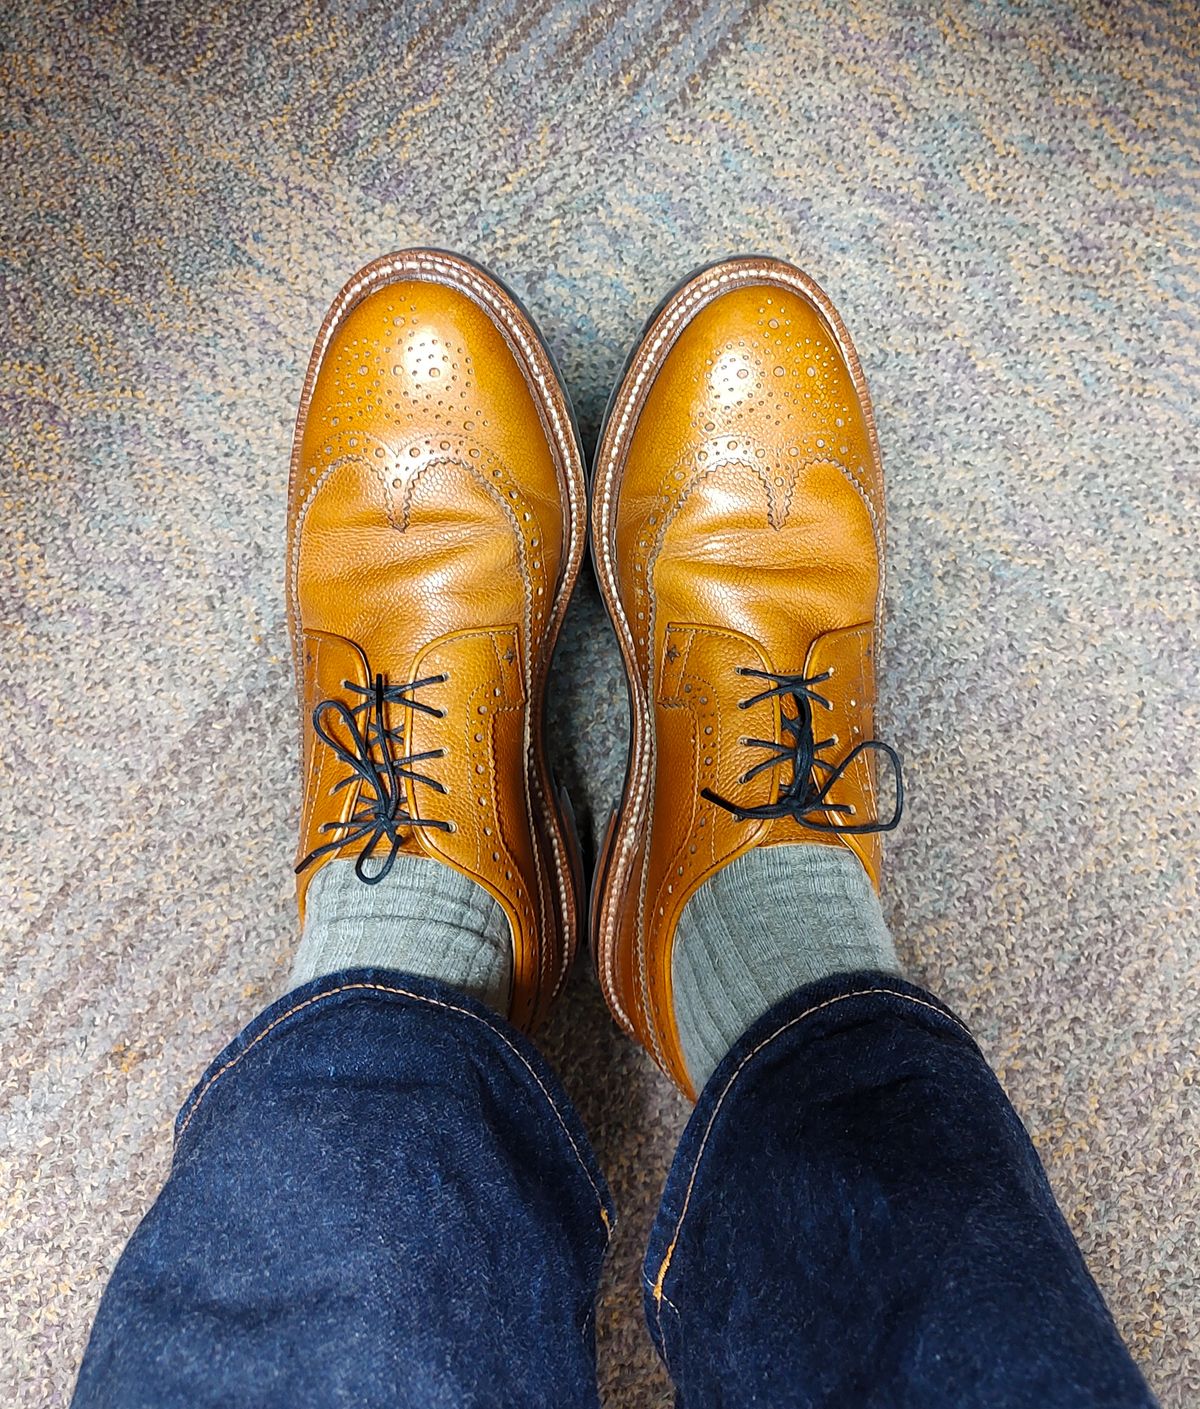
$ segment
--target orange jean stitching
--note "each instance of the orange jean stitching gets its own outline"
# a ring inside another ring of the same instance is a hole
[[[581,1169],[596,1196],[607,1239],[611,1239],[612,1223],[604,1201],[562,1114],[538,1074],[519,1050],[500,1029],[483,1017],[466,1008],[401,988],[372,983],[355,983],[340,986],[315,995],[295,1005],[274,1019],[236,1056],[222,1066],[204,1083],[178,1133],[177,1142],[182,1140],[192,1120],[211,1088],[281,1024],[294,1015],[337,994],[356,991],[375,992],[404,997],[471,1018],[489,1030],[506,1045],[530,1074],[557,1119]]]
[[[849,999],[865,996],[885,995],[928,1009],[951,1021],[970,1038],[970,1032],[961,1021],[935,1004],[883,987],[844,993],[823,1001],[789,1020],[754,1047],[742,1060],[729,1078],[712,1111],[694,1161],[683,1204],[670,1242],[651,1289],[655,1300],[660,1342],[663,1334],[662,1319],[662,1303],[667,1300],[679,1319],[678,1309],[665,1296],[664,1281],[678,1243],[689,1208],[701,1160],[722,1105],[749,1062],[781,1035],[813,1015]]]

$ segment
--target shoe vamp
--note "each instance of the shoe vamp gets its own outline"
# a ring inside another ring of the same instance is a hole
[[[772,501],[764,480],[774,476],[747,465],[726,465],[707,479],[704,493],[686,496],[661,533],[661,546],[649,561],[653,615],[658,639],[672,623],[696,623],[738,631],[757,643],[776,670],[795,672],[802,667],[812,642],[824,633],[874,621],[879,580],[875,522],[870,505],[844,469],[834,462],[815,462],[792,474],[784,513],[772,513]]]
[[[529,607],[530,569],[527,540],[514,521],[515,510],[465,465],[449,462],[430,463],[417,482],[409,486],[401,518],[389,483],[365,461],[347,460],[333,470],[307,505],[294,572],[297,611],[305,629],[335,633],[358,643],[367,654],[372,670],[401,679],[417,654],[432,641],[450,633],[492,625],[509,625],[524,631]]]

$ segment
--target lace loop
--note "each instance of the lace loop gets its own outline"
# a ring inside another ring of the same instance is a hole
[[[772,698],[780,698],[782,740],[742,738],[743,745],[768,750],[768,757],[748,768],[737,781],[746,785],[762,773],[788,761],[792,766],[791,778],[781,787],[775,802],[743,807],[705,787],[700,795],[733,815],[739,821],[792,817],[799,824],[815,831],[860,834],[890,831],[897,826],[902,816],[904,796],[901,762],[897,750],[875,738],[857,743],[838,764],[817,755],[839,742],[836,735],[817,741],[814,730],[814,705],[832,711],[832,702],[815,688],[833,676],[833,668],[813,677],[772,672],[740,666],[737,673],[767,682],[766,687],[738,704],[742,710]],[[895,782],[895,802],[891,818],[854,824],[819,819],[812,814],[822,813],[854,816],[853,806],[829,801],[829,795],[863,753],[883,754],[890,762]],[[789,715],[783,701],[790,701],[795,712]]]
[[[324,699],[313,709],[312,722],[315,735],[352,771],[334,785],[332,793],[357,782],[361,791],[353,814],[346,820],[323,823],[319,831],[343,833],[311,851],[295,868],[297,875],[321,857],[367,837],[367,842],[355,861],[355,873],[365,884],[377,884],[389,874],[407,831],[418,828],[453,831],[453,824],[446,820],[413,817],[404,807],[405,779],[446,794],[444,785],[413,766],[445,755],[442,748],[397,757],[395,747],[403,748],[403,729],[387,727],[386,705],[408,707],[441,719],[446,712],[414,697],[418,689],[447,680],[444,673],[397,685],[387,685],[382,674],[377,674],[371,687],[343,680],[344,690],[364,697],[353,706],[338,698]],[[374,873],[367,869],[383,839],[390,843],[389,854]]]

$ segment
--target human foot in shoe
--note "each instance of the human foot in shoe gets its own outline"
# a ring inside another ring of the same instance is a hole
[[[583,472],[570,408],[551,359],[529,317],[508,291],[466,259],[437,251],[411,250],[371,263],[342,290],[321,328],[303,390],[292,457],[288,510],[287,591],[303,740],[303,802],[297,863],[300,914],[337,867],[338,923],[353,903],[353,886],[386,889],[402,871],[407,896],[429,876],[447,881],[434,907],[461,927],[498,906],[511,939],[511,981],[500,1005],[519,1026],[534,1027],[562,984],[576,941],[579,865],[548,767],[542,732],[543,702],[551,653],[580,564],[587,516]],[[365,906],[354,924],[372,923]]]
[[[873,734],[876,647],[884,560],[884,493],[874,422],[861,367],[842,322],[824,294],[801,272],[781,261],[746,257],[704,269],[671,295],[649,324],[613,398],[597,454],[592,500],[596,573],[622,648],[631,698],[631,750],[623,799],[609,829],[593,893],[593,940],[602,986],[616,1018],[688,1093],[698,1085],[681,1044],[673,962],[681,926],[702,886],[745,857],[752,888],[755,850],[774,863],[798,860],[806,888],[829,886],[851,897],[850,937],[823,967],[895,967],[874,894],[880,875],[880,832],[895,826],[901,807],[899,761]],[[785,969],[771,981],[786,990],[792,935],[784,930],[769,962]],[[812,843],[842,853],[813,868],[811,846],[784,857],[784,849]],[[880,756],[894,780],[886,801],[879,796]],[[788,925],[787,913],[759,924]]]

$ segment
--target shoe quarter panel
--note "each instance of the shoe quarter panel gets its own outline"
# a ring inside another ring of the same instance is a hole
[[[411,754],[444,753],[418,765],[435,776],[445,792],[410,784],[409,805],[414,818],[446,818],[455,823],[453,831],[418,827],[407,847],[416,847],[447,862],[479,883],[502,904],[512,929],[514,948],[514,994],[538,994],[548,975],[542,970],[554,948],[541,940],[557,925],[546,883],[546,859],[541,856],[530,791],[528,695],[520,629],[515,625],[454,633],[432,643],[413,663],[413,679],[438,679],[423,690],[420,698],[446,714],[441,718],[413,710],[410,723]]]
[[[298,678],[300,693],[299,701],[305,787],[302,802],[296,864],[329,840],[329,828],[347,822],[358,806],[360,782],[316,735],[313,715],[323,700],[344,697],[346,680],[365,691],[370,685],[367,658],[355,643],[333,633],[306,629],[299,634],[298,645],[303,668]],[[305,871],[298,876],[298,897],[302,922],[307,885],[312,873]]]
[[[649,822],[650,845],[639,912],[644,917],[637,950],[642,1004],[657,1056],[678,1080],[688,1080],[679,1043],[672,996],[673,935],[684,906],[704,880],[759,842],[767,828],[766,822],[738,819],[702,795],[706,789],[723,796],[743,796],[757,805],[773,801],[778,790],[775,769],[744,780],[744,737],[776,738],[779,725],[779,703],[771,699],[743,705],[754,694],[743,668],[770,669],[770,662],[755,641],[739,632],[701,624],[670,622],[663,627],[655,705],[656,761],[653,812]]]

